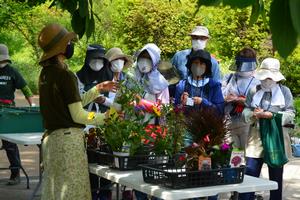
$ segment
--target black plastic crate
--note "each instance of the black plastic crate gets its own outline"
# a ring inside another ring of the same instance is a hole
[[[113,163],[113,158],[110,153],[106,153],[95,149],[89,149],[88,147],[87,152],[88,163],[96,163],[100,165],[111,165],[112,161]]]
[[[169,162],[169,158],[168,156],[164,156],[146,155],[140,155],[130,156],[126,156],[110,155],[113,157],[113,161],[110,167],[116,169],[123,171],[124,170],[137,170],[141,169],[141,166],[139,165],[146,164],[152,164],[163,163],[167,163]]]
[[[201,171],[191,171],[185,168],[177,168],[172,164],[157,164],[153,165],[142,165],[143,180],[147,183],[156,184],[164,186],[170,188],[175,189],[192,188],[197,187],[212,186],[221,185],[234,184],[243,182],[245,168],[244,166],[236,168],[230,168],[216,169]]]
[[[127,156],[115,155],[108,153],[96,151],[97,157],[96,155],[97,163],[100,165],[107,165],[111,168],[123,171],[128,170],[137,170],[141,169],[141,164],[151,164],[164,163],[168,163],[169,161],[169,157],[167,156],[144,155]]]

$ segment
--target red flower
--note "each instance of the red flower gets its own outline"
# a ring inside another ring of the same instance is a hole
[[[185,161],[185,159],[186,159],[184,155],[180,155],[182,156],[179,156],[178,160],[179,158],[179,161]]]
[[[158,135],[162,136],[164,138],[166,135],[167,131],[165,128],[163,132],[163,130],[159,125],[149,124],[145,127],[145,130],[148,136],[149,136],[153,139],[156,140]],[[144,144],[148,144],[149,142],[150,141],[145,139],[144,142]]]
[[[203,142],[209,143],[210,141],[209,134],[205,135],[203,139],[205,141]]]

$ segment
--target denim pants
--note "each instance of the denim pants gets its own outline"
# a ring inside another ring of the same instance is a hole
[[[283,172],[283,167],[274,168],[269,166],[268,167],[269,175],[269,179],[278,183],[278,189],[276,190],[271,190],[270,193],[270,200],[282,200],[282,192]],[[261,172],[261,170],[263,163],[264,163],[263,158],[249,158],[248,156],[247,160],[246,169],[246,175],[254,176],[255,177],[259,177]],[[254,200],[255,198],[254,192],[250,193],[243,193],[239,194],[239,199],[242,200]]]
[[[7,156],[8,159],[10,164],[11,171],[11,175],[14,176],[18,175],[20,171],[21,162],[20,158],[19,151],[17,144],[9,142],[8,141],[2,140],[2,144],[4,149],[5,149]]]

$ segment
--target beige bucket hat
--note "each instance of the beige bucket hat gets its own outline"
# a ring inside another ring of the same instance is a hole
[[[275,81],[277,82],[283,80],[285,80],[285,78],[280,71],[280,63],[278,59],[272,58],[267,58],[263,60],[260,66],[261,67],[256,70],[255,77],[259,80],[264,80],[268,78],[270,78]]]
[[[204,36],[208,38],[210,38],[209,31],[207,28],[208,27],[202,26],[196,26],[189,35],[192,36]]]
[[[0,62],[3,61],[7,61],[11,62],[10,60],[8,48],[5,44],[0,44]]]
[[[131,67],[133,63],[133,59],[129,56],[123,53],[121,49],[119,48],[114,47],[114,48],[109,49],[105,55],[105,56],[109,61],[110,62],[114,60],[120,59],[124,59],[125,61],[124,68],[126,68]]]
[[[57,55],[65,53],[66,48],[69,42],[77,39],[76,33],[72,32],[68,32],[67,29],[58,24],[50,24],[43,28],[38,37],[38,43],[41,48],[42,48],[43,52],[43,54],[40,60],[40,62],[42,62],[48,59]]]

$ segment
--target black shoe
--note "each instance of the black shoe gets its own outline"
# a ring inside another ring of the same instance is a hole
[[[20,184],[21,180],[20,178],[20,174],[16,174],[18,175],[11,175],[10,179],[8,181],[7,185],[15,185]]]

